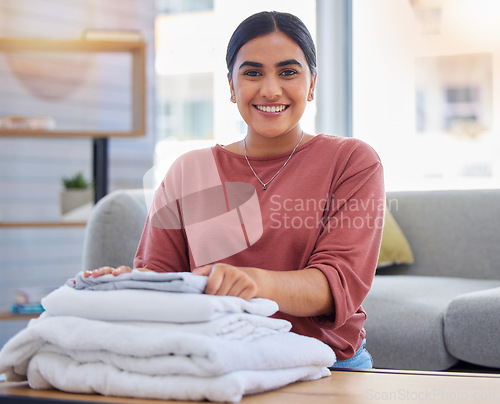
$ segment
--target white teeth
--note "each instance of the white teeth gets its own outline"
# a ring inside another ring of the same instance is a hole
[[[257,105],[256,108],[264,112],[273,113],[278,112],[282,112],[286,107],[285,105],[273,106],[263,106]]]

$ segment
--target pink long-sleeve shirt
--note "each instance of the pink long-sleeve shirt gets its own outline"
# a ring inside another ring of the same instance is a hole
[[[297,317],[278,312],[275,316],[291,321],[293,332],[317,338],[330,346],[337,355],[337,360],[344,360],[353,356],[365,337],[364,325],[366,314],[361,305],[371,286],[375,272],[381,240],[385,202],[382,165],[378,156],[372,148],[360,140],[320,134],[299,147],[283,169],[264,190],[242,155],[228,151],[219,145],[185,154],[174,163],[155,194],[153,205],[147,220],[134,262],[134,267],[142,267],[157,271],[190,271],[196,267],[214,262],[222,262],[237,266],[249,266],[278,271],[300,270],[306,268],[317,268],[327,277],[336,309],[331,316]],[[289,156],[288,152],[270,157],[248,157],[252,167],[262,181],[267,182],[283,165]]]

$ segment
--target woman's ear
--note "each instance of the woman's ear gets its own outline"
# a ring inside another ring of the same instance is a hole
[[[230,101],[234,103],[236,103],[236,99],[233,84],[232,79],[230,74],[227,75],[230,89],[231,98],[230,96]]]
[[[311,78],[311,82],[309,90],[307,99],[308,101],[312,101],[314,98],[314,94],[316,82],[317,74],[316,74]]]

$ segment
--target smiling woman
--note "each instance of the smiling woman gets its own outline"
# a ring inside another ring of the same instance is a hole
[[[134,262],[135,268],[160,272],[189,272],[208,277],[204,293],[214,295],[272,299],[278,303],[280,310],[275,316],[290,321],[294,332],[321,340],[335,352],[339,367],[371,367],[371,357],[365,349],[364,311],[361,305],[370,288],[376,268],[382,228],[371,224],[382,221],[384,211],[372,201],[384,201],[383,171],[379,158],[371,147],[357,139],[304,133],[300,123],[308,102],[313,99],[316,80],[316,53],[311,35],[300,19],[290,14],[275,12],[260,12],[244,20],[234,32],[227,49],[228,82],[231,98],[247,125],[247,134],[239,141],[186,153],[175,161],[156,192]],[[128,267],[102,267],[85,275],[95,277],[111,273],[117,276],[132,269]],[[314,201],[306,211],[299,205],[276,208],[276,200],[293,201],[300,200]],[[355,203],[366,208],[361,212],[349,208]],[[221,252],[215,259],[214,250]]]

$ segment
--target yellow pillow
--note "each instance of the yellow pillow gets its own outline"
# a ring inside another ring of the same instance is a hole
[[[414,262],[414,256],[408,241],[402,230],[388,209],[386,210],[383,231],[381,247],[379,252],[378,267],[383,267],[395,264],[409,264]]]

